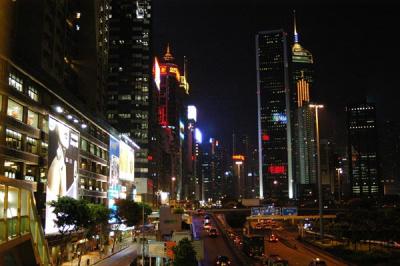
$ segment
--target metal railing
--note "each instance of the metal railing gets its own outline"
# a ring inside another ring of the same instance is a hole
[[[50,258],[47,242],[44,236],[43,229],[37,213],[36,205],[33,193],[33,186],[25,181],[6,178],[7,177],[0,176],[0,246],[7,250],[7,245],[18,238],[27,237],[31,239],[33,246],[36,259],[40,265],[46,266],[48,265],[52,265]]]

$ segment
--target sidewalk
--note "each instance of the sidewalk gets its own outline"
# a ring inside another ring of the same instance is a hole
[[[123,242],[117,243],[116,243],[114,251],[114,253],[111,252],[112,248],[112,245],[107,246],[107,248],[104,252],[100,254],[99,250],[89,252],[82,256],[80,265],[82,266],[93,265],[119,252],[125,249],[129,246],[133,244],[132,240],[131,238],[127,238],[122,241]],[[78,266],[79,258],[77,257],[71,261],[65,262],[61,265],[64,266]],[[87,263],[89,259],[89,264],[87,264]]]

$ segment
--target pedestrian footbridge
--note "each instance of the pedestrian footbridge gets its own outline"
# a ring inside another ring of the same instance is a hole
[[[48,246],[44,236],[43,229],[38,216],[34,197],[33,193],[36,189],[36,184],[28,181],[12,179],[0,175],[0,265],[18,266],[29,265],[38,265],[43,266],[52,265],[50,259]]]

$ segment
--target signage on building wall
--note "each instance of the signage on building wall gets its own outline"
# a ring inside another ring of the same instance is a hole
[[[281,113],[273,113],[272,116],[272,121],[275,122],[287,123],[287,116],[285,114]]]
[[[153,74],[154,76],[154,81],[158,90],[160,90],[161,77],[161,73],[160,66],[158,62],[157,57],[155,57],[154,64]]]
[[[271,165],[269,166],[268,167],[268,173],[273,174],[285,174],[286,170],[285,172],[285,166],[277,165]]]
[[[79,149],[79,133],[67,125],[50,116],[49,117],[49,134],[48,157],[49,166],[46,190],[46,202],[49,202],[63,196],[67,196],[78,199],[78,185],[79,175],[78,171]],[[46,220],[45,233],[53,233],[58,231],[58,227],[55,227],[54,221],[56,218],[52,208],[48,205],[46,205]]]
[[[123,141],[122,140],[118,143],[120,143],[120,148],[119,169],[119,179],[128,181],[133,182],[134,180],[134,149],[132,148]]]

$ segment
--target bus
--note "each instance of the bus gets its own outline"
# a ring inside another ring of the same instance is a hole
[[[264,255],[264,236],[249,236],[243,235],[243,242],[242,249],[245,254],[250,257],[263,257]]]

